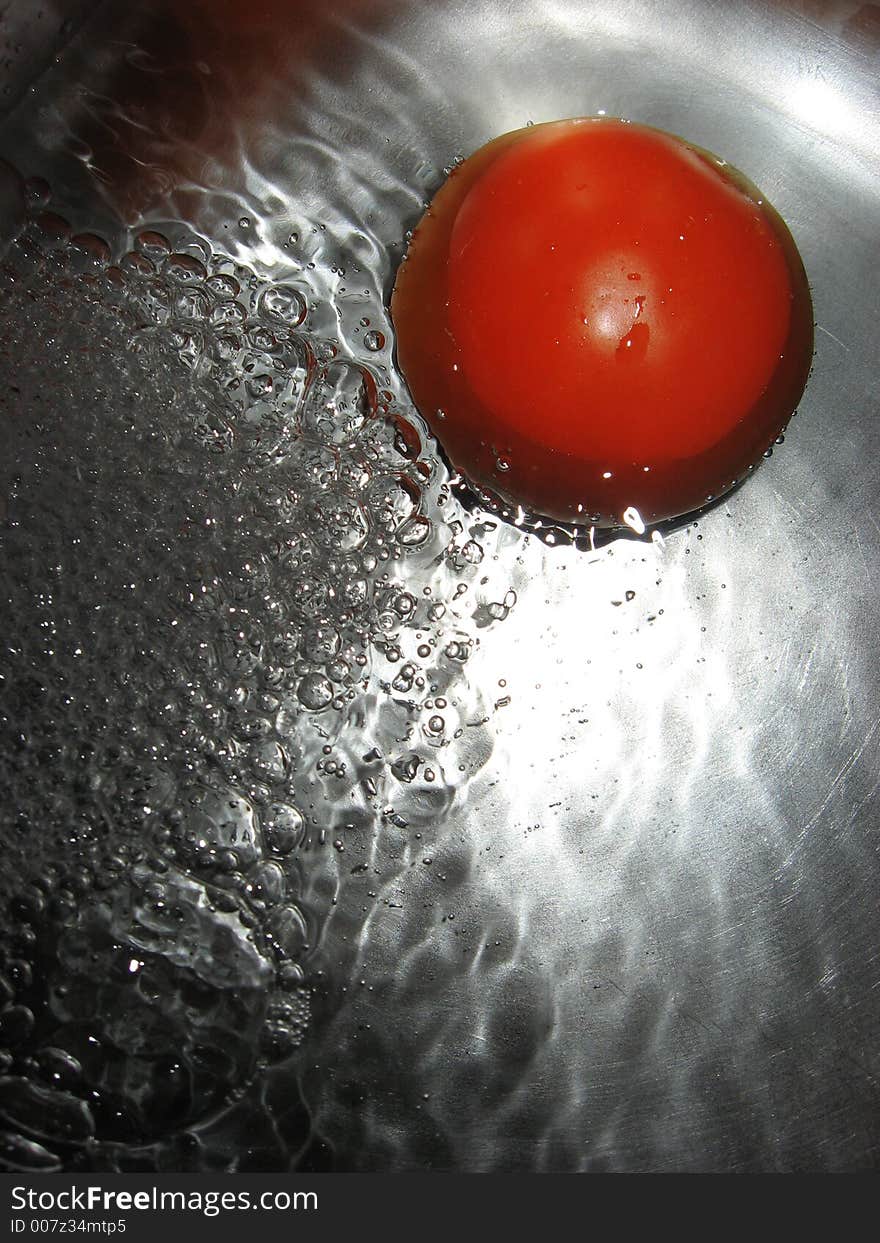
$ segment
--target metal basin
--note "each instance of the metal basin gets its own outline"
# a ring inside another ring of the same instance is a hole
[[[238,3],[56,4],[6,10],[10,53],[0,155],[26,178],[44,178],[73,231],[104,235],[116,261],[147,225],[220,270],[301,288],[311,307],[301,331],[325,368],[327,340],[368,369],[416,437],[430,541],[419,551],[400,537],[388,565],[368,571],[366,591],[396,590],[397,621],[370,622],[369,661],[338,707],[287,701],[314,671],[301,647],[288,692],[267,690],[268,649],[335,551],[261,578],[278,599],[248,660],[196,679],[191,661],[234,596],[174,615],[176,666],[166,650],[129,635],[178,591],[178,566],[237,556],[236,536],[184,555],[175,455],[186,460],[198,520],[225,526],[258,465],[204,496],[221,458],[169,441],[166,393],[156,437],[129,462],[119,446],[162,396],[114,397],[106,356],[82,362],[73,319],[41,406],[36,362],[21,362],[28,310],[2,356],[8,400],[0,417],[6,514],[3,631],[7,950],[14,969],[5,1029],[10,1048],[0,1094],[10,1168],[454,1170],[851,1170],[877,1165],[878,581],[880,557],[874,270],[879,260],[878,6],[854,3],[653,3],[352,0]],[[507,128],[600,111],[663,127],[727,158],[764,189],[791,228],[810,276],[817,322],[815,372],[783,445],[735,495],[658,539],[619,538],[594,548],[551,531],[529,535],[446,495],[445,467],[416,419],[394,368],[387,300],[406,235],[453,161]],[[91,506],[97,514],[83,547],[116,522],[126,538],[82,569],[62,538]],[[257,747],[234,713],[261,694],[274,723],[260,743],[261,780],[226,762]],[[102,691],[106,729],[144,718],[141,742],[100,749],[95,678],[116,670]],[[284,800],[296,806],[296,849],[276,851],[269,839]],[[181,912],[175,931],[137,905],[159,884]],[[95,643],[94,673],[75,683],[66,633]],[[101,426],[81,440],[83,391],[94,367]],[[156,698],[185,683],[172,746]],[[13,174],[4,181],[10,233],[24,210]],[[362,492],[365,527],[378,530],[376,492]],[[222,718],[215,737],[201,722],[214,695]],[[63,498],[53,510],[34,500],[41,487]],[[65,821],[79,845],[48,827]]]

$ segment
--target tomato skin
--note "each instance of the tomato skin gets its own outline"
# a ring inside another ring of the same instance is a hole
[[[784,223],[750,183],[716,158],[660,131],[620,121],[588,118],[530,127],[494,140],[459,167],[440,190],[419,226],[398,275],[392,302],[399,361],[415,402],[454,465],[476,484],[534,512],[565,521],[618,525],[631,507],[649,524],[691,511],[730,488],[761,456],[782,430],[802,394],[812,357],[812,307],[803,266]]]

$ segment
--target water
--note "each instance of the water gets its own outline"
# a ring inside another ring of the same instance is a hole
[[[415,1151],[424,1124],[439,1142],[437,1107],[456,1117],[447,1076],[401,1074],[395,1094],[411,1129],[386,1150],[365,1098],[338,1116],[347,1094],[325,1098],[335,1065],[361,1065],[367,1084],[391,1055],[384,1043],[410,990],[426,987],[425,1004],[459,959],[497,960],[500,992],[515,991],[508,1023],[531,1025],[532,993],[519,899],[475,923],[467,908],[484,867],[507,856],[497,805],[474,837],[456,823],[519,782],[494,752],[510,703],[537,693],[532,710],[549,726],[511,807],[539,800],[556,761],[562,642],[526,672],[502,640],[501,625],[528,610],[527,632],[539,631],[547,573],[570,570],[612,607],[656,594],[664,576],[662,544],[618,543],[583,559],[586,533],[479,508],[464,481],[450,475],[391,367],[375,364],[363,321],[332,337],[320,330],[342,320],[326,307],[328,272],[315,261],[271,282],[180,224],[160,223],[109,239],[73,230],[46,187],[31,187],[29,216],[6,256],[2,349],[9,500],[4,537],[3,787],[9,792],[4,830],[5,1068],[0,1090],[10,1163],[25,1168],[103,1168],[326,1167],[367,1128],[372,1163]],[[390,936],[401,961],[392,979],[373,960]],[[245,1158],[239,1137],[262,1136]],[[609,716],[602,737],[620,732]]]
[[[108,4],[0,127],[2,154],[55,187],[32,203],[107,241],[138,325],[63,283],[94,246],[12,256],[35,291],[4,294],[3,415],[0,496],[13,495],[3,529],[3,660],[16,703],[3,739],[4,905],[2,1160],[13,1168],[616,1170],[864,1169],[877,1154],[876,836],[878,719],[875,358],[870,283],[879,225],[867,57],[789,10],[755,4],[748,24],[714,6],[684,5],[658,27],[650,4],[395,3],[268,4],[266,25],[221,2]],[[532,536],[449,478],[395,381],[385,306],[404,241],[451,162],[506,128],[601,109],[683,133],[750,170],[790,222],[810,273],[819,323],[816,373],[783,449],[707,515],[655,539],[597,540],[542,526]],[[820,62],[847,123],[832,131],[802,111]],[[176,251],[205,268],[193,288],[150,272]],[[283,286],[305,300],[279,295],[285,349],[266,348],[275,323],[252,299]],[[307,431],[287,416],[297,387],[322,372]],[[377,458],[324,435],[334,401],[357,437]]]
[[[222,1126],[264,1092],[269,1068],[290,1062],[307,1031],[315,981],[334,969],[321,948],[328,914],[359,846],[377,853],[385,833],[418,859],[422,833],[439,825],[492,751],[490,715],[465,675],[467,658],[515,597],[500,569],[488,575],[480,563],[510,536],[456,506],[435,449],[387,370],[375,371],[344,342],[310,332],[310,319],[327,322],[308,283],[266,282],[182,227],[142,228],[131,241],[79,233],[32,187],[30,216],[5,257],[2,341],[4,434],[11,442],[3,565],[2,785],[7,794],[4,822],[4,1067],[0,1108],[23,1166],[163,1164],[184,1140]],[[313,1141],[305,1110],[291,1104],[297,1136],[292,1155]],[[379,349],[375,332],[360,354]]]

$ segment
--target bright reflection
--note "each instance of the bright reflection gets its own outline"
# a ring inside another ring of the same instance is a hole
[[[626,525],[638,535],[644,534],[646,530],[646,526],[638,510],[634,507],[630,506],[625,511],[623,515],[623,520]]]
[[[507,621],[474,654],[469,677],[485,687],[503,684],[510,703],[493,718],[496,738],[491,780],[500,784],[503,815],[495,826],[506,854],[515,851],[521,871],[538,870],[524,891],[543,892],[536,876],[554,859],[554,892],[563,895],[570,866],[573,886],[579,886],[578,853],[588,842],[604,856],[627,857],[662,806],[686,812],[709,772],[719,771],[726,762],[719,728],[732,695],[723,647],[706,637],[727,634],[731,591],[718,589],[728,575],[716,562],[708,566],[687,552],[700,548],[695,536],[679,533],[674,541],[620,539],[590,554],[560,548],[549,551],[529,542],[520,547],[516,574],[511,580],[519,598]]]
[[[822,78],[802,78],[793,82],[786,92],[785,102],[786,110],[802,125],[830,135],[839,135],[857,130],[861,123],[861,117],[839,88]]]

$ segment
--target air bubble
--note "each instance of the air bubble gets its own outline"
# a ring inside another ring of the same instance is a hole
[[[304,429],[328,443],[336,445],[350,445],[377,411],[377,391],[375,381],[366,369],[344,360],[329,363],[314,379],[307,394],[302,416]]]
[[[465,561],[472,565],[477,565],[481,563],[483,559],[484,553],[480,544],[473,540],[469,540],[463,546],[461,550],[461,554]]]
[[[416,548],[426,543],[431,535],[432,528],[430,520],[421,514],[409,519],[401,525],[396,534],[397,542],[407,548]]]
[[[157,231],[147,230],[138,234],[135,240],[135,248],[144,254],[155,263],[159,262],[171,253],[171,246],[167,238]]]
[[[217,273],[209,276],[205,283],[206,289],[213,295],[221,299],[236,299],[241,291],[240,283],[231,275],[227,273]]]
[[[184,1133],[238,1101],[269,1060],[291,1054],[303,1036],[313,960],[320,964],[323,909],[322,852],[337,840],[353,854],[365,837],[348,829],[378,823],[381,783],[394,779],[396,805],[386,818],[399,829],[442,822],[462,777],[457,698],[472,640],[445,620],[454,589],[432,518],[446,475],[429,436],[394,378],[354,360],[355,343],[301,334],[310,298],[322,326],[334,308],[306,289],[267,283],[181,228],[141,231],[116,268],[108,260],[123,247],[86,233],[73,239],[62,215],[29,224],[30,254],[44,272],[34,298],[1,273],[10,338],[1,346],[46,431],[22,455],[3,544],[12,568],[6,581],[21,653],[8,667],[16,744],[0,748],[0,775],[26,836],[7,818],[3,841],[15,858],[0,896],[7,940],[0,994],[5,1045],[0,1105],[7,1122],[44,1136],[51,1166],[54,1144],[75,1162],[86,1146],[97,1160],[167,1160]],[[489,557],[491,536],[480,536],[460,559],[459,576]],[[107,277],[98,285],[68,280],[71,269]],[[451,762],[426,767],[414,744]],[[108,1105],[91,1094],[112,1081]],[[378,754],[365,777],[359,755]]]
[[[317,673],[308,674],[301,679],[297,692],[300,701],[309,711],[318,711],[327,707],[331,702],[334,696],[333,685],[326,676]]]
[[[317,664],[325,664],[331,661],[339,652],[341,642],[340,635],[334,626],[325,624],[311,627],[305,630],[301,642],[301,650],[306,659]]]
[[[146,277],[155,274],[155,266],[153,262],[147,255],[135,250],[126,253],[119,261],[119,266],[122,272],[134,276]]]
[[[302,324],[306,317],[307,311],[307,300],[297,288],[287,285],[275,285],[264,289],[258,300],[258,311],[269,320],[290,327],[297,327]]]
[[[66,246],[71,236],[71,228],[67,220],[56,213],[44,212],[35,217],[35,223],[40,243],[49,249]]]
[[[100,271],[109,263],[111,254],[109,246],[103,239],[93,234],[79,234],[71,238],[70,243],[71,252],[79,257],[81,270],[87,270]]]
[[[167,279],[182,285],[189,285],[203,282],[207,276],[207,272],[203,263],[193,256],[182,253],[176,253],[169,256],[162,265],[162,273]]]
[[[274,381],[272,376],[266,372],[261,374],[249,377],[246,382],[246,388],[249,395],[255,399],[265,399],[270,398],[274,390]]]

